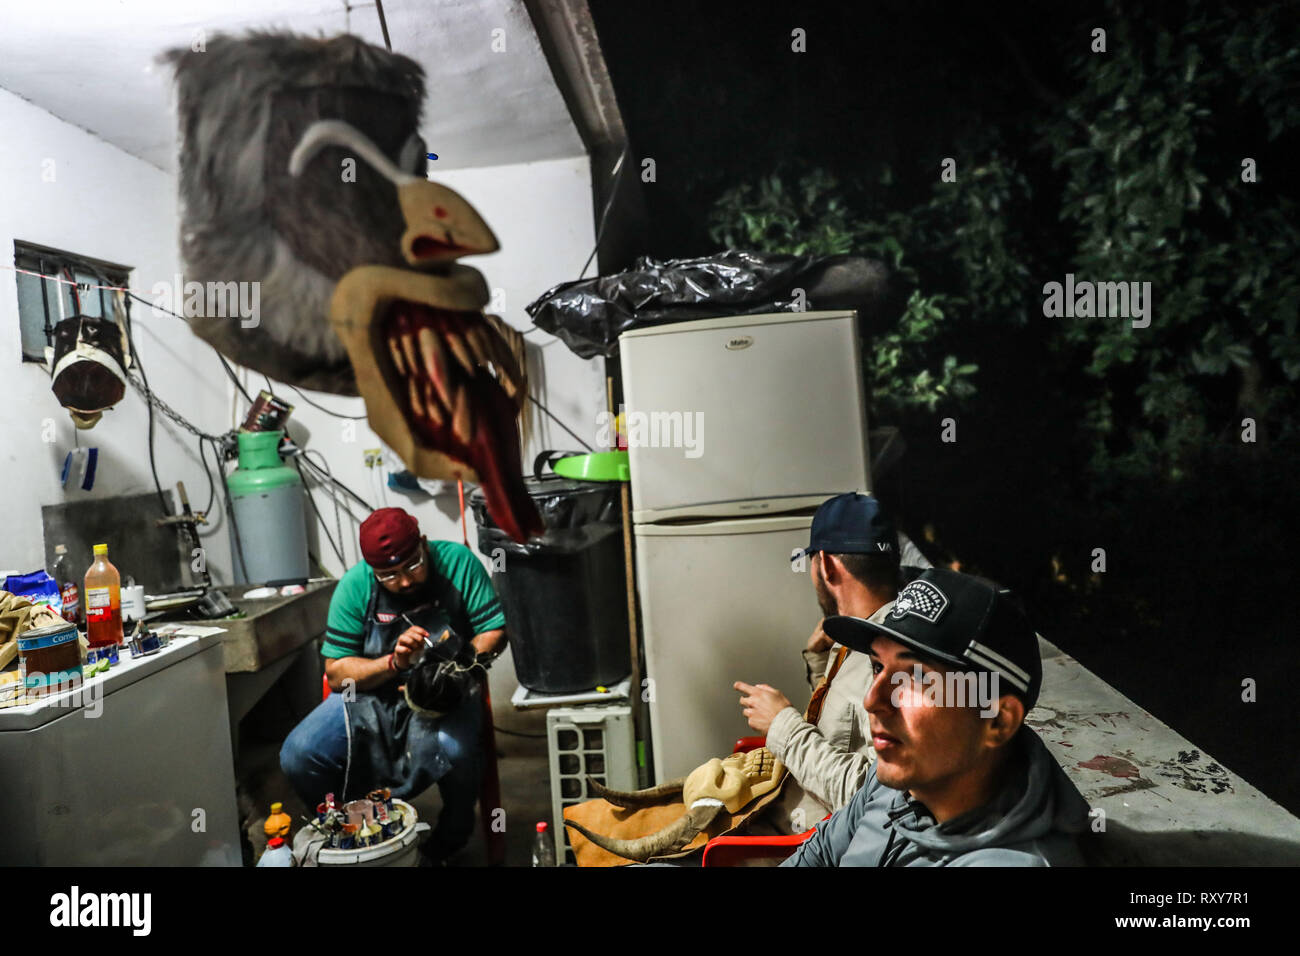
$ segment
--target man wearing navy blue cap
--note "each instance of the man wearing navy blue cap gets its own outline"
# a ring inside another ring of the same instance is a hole
[[[1082,862],[1076,838],[1086,827],[1088,806],[1037,735],[1023,721],[1037,700],[1043,676],[1037,635],[1009,591],[980,578],[947,569],[931,569],[903,588],[888,612],[868,619],[847,615],[829,617],[823,627],[831,638],[870,657],[875,676],[864,698],[876,760],[864,784],[847,806],[825,821],[783,866],[1029,866],[1076,865]]]
[[[845,805],[864,782],[873,757],[862,699],[872,678],[869,658],[841,647],[832,655],[834,643],[818,625],[803,652],[813,696],[807,711],[801,714],[781,691],[767,684],[752,685],[737,681],[734,688],[744,693],[739,702],[752,729],[766,736],[766,745],[786,765],[792,778],[778,803],[763,818],[778,833],[805,831],[829,812]],[[890,517],[877,498],[849,492],[826,500],[813,516],[808,547],[796,551],[791,559],[807,565],[823,615],[847,614],[869,617],[890,605],[900,584],[899,536]],[[754,822],[750,832],[762,832],[765,828]]]

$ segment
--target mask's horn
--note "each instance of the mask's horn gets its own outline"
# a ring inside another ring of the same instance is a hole
[[[723,807],[721,801],[711,800],[697,802],[686,814],[669,826],[651,835],[633,840],[612,838],[593,833],[578,823],[565,819],[565,825],[575,829],[593,843],[615,855],[639,862],[644,862],[654,857],[681,850],[710,825]]]
[[[413,266],[427,266],[465,256],[492,253],[500,247],[496,237],[474,208],[455,191],[398,168],[369,137],[341,120],[318,120],[304,130],[290,157],[289,173],[297,178],[320,150],[328,146],[343,147],[355,153],[398,188],[398,197],[407,228],[401,239],[402,256]]]
[[[370,138],[349,124],[340,120],[318,120],[310,125],[302,134],[290,157],[289,172],[294,177],[300,176],[308,162],[323,148],[333,145],[347,148],[356,153],[378,172],[398,187],[422,181],[419,177],[398,168],[374,143]]]
[[[613,790],[605,787],[589,777],[587,783],[590,793],[620,807],[634,808],[661,801],[664,797],[673,796],[681,792],[686,778],[681,778],[663,783],[651,788],[632,792]]]

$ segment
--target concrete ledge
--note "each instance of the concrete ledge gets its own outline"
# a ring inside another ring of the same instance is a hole
[[[1090,833],[1084,843],[1089,860],[1096,865],[1300,865],[1300,820],[1123,695],[1052,644],[1040,638],[1044,675],[1039,704],[1026,718],[1093,808],[1104,810],[1105,832]]]

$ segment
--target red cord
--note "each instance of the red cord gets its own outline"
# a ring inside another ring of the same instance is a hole
[[[463,539],[465,546],[469,546],[467,531],[465,501],[463,487],[463,480],[458,478],[458,490]]]

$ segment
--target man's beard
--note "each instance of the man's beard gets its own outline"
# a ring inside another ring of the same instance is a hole
[[[815,577],[814,582],[817,600],[824,617],[834,616],[839,614],[838,604],[835,596],[826,588],[823,578]]]

